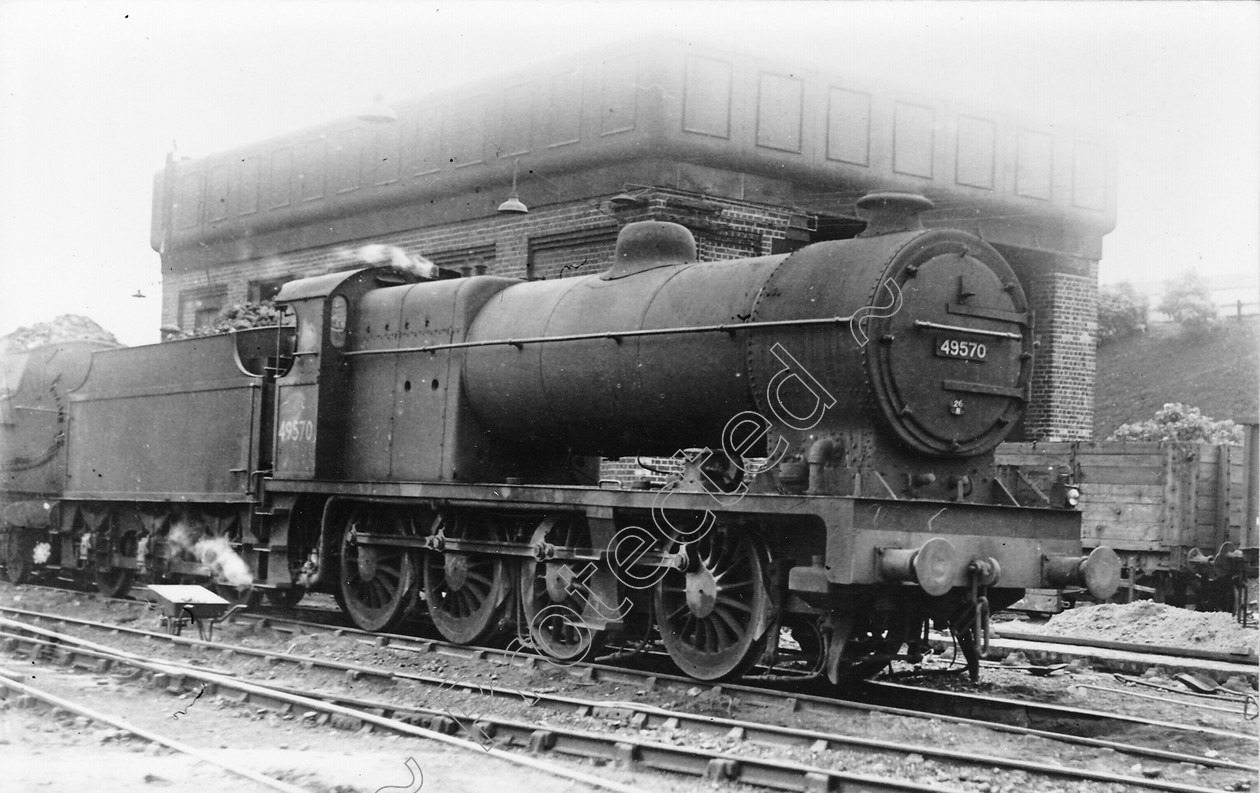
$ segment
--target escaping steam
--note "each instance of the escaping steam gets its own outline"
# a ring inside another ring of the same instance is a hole
[[[358,249],[357,256],[362,262],[372,265],[386,265],[398,271],[421,279],[430,280],[438,278],[439,267],[419,254],[410,254],[398,246],[374,243],[365,245]]]
[[[230,585],[240,587],[252,585],[253,576],[246,563],[231,547],[227,539],[222,536],[200,540],[194,545],[193,552],[200,562],[211,568],[216,578],[224,580]]]
[[[237,587],[245,587],[252,586],[253,576],[247,564],[231,547],[227,537],[205,537],[200,529],[181,521],[172,526],[167,535],[168,545],[168,553],[172,556],[180,552],[187,552],[208,568],[215,579]]]

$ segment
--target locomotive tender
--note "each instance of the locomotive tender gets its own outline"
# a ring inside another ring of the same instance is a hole
[[[855,239],[815,244],[792,253],[725,262],[695,262],[695,241],[682,225],[649,221],[623,227],[612,268],[591,276],[529,282],[490,276],[421,280],[387,268],[369,268],[290,281],[276,298],[293,315],[291,325],[124,349],[70,343],[8,360],[2,462],[8,576],[19,581],[37,560],[54,569],[89,573],[107,594],[125,593],[135,577],[179,581],[224,571],[201,543],[222,539],[247,562],[254,580],[226,582],[291,603],[306,590],[331,591],[354,622],[367,630],[390,630],[417,608],[451,642],[484,642],[512,631],[558,662],[589,656],[608,637],[657,637],[683,673],[709,680],[736,676],[777,653],[782,631],[832,680],[875,673],[893,657],[921,656],[929,623],[952,628],[975,676],[990,613],[1010,606],[1029,588],[1084,587],[1104,599],[1119,585],[1119,561],[1107,547],[1082,557],[1076,489],[1060,481],[1052,505],[1025,505],[994,465],[993,452],[1023,414],[1033,365],[1032,315],[1014,273],[991,245],[959,230],[923,228],[917,213],[931,204],[919,196],[879,192],[859,201],[869,226]],[[674,456],[681,470],[663,486],[612,487],[598,477],[600,456]]]

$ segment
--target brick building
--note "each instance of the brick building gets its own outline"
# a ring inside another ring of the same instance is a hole
[[[445,93],[391,103],[396,120],[345,119],[203,158],[170,162],[155,178],[152,243],[163,259],[163,321],[192,330],[232,303],[269,298],[284,280],[358,266],[357,251],[367,243],[391,244],[466,273],[550,279],[596,272],[610,264],[617,231],[627,221],[654,219],[679,222],[694,232],[702,260],[783,253],[814,241],[852,237],[862,230],[853,202],[873,189],[919,192],[936,203],[923,222],[967,229],[994,244],[1013,265],[1037,313],[1038,365],[1023,438],[1089,438],[1092,419],[1097,268],[1102,238],[1115,224],[1114,154],[1098,133],[925,96],[861,79],[795,68],[790,64],[672,42],[653,42],[568,60]],[[503,215],[496,210],[514,189],[529,212]]]

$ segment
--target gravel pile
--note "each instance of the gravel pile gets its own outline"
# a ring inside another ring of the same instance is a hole
[[[1071,637],[1229,653],[1243,649],[1254,654],[1260,649],[1260,631],[1253,627],[1243,628],[1229,613],[1191,611],[1149,601],[1138,601],[1127,604],[1104,604],[1093,606],[1081,606],[1054,616],[1036,631],[1045,635]]]

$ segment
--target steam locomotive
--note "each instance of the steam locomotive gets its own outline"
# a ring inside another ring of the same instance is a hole
[[[921,658],[929,625],[951,628],[974,676],[992,613],[1011,606],[1027,588],[1083,587],[1105,599],[1119,584],[1119,560],[1107,547],[1082,556],[1077,488],[1064,478],[1034,499],[994,464],[994,449],[1019,421],[1030,396],[1033,357],[1032,314],[1015,275],[999,253],[973,234],[921,225],[924,197],[878,192],[858,202],[868,228],[857,238],[814,244],[789,254],[699,263],[692,234],[680,225],[648,220],[623,227],[610,269],[583,277],[532,281],[490,276],[422,278],[385,266],[293,280],[276,297],[291,319],[281,326],[125,349],[69,342],[6,358],[1,418],[6,575],[19,582],[37,569],[88,577],[107,595],[124,594],[134,581],[212,581],[230,591],[293,603],[307,591],[331,592],[354,624],[370,631],[390,630],[417,612],[453,643],[489,642],[512,634],[561,664],[592,655],[609,639],[658,641],[681,671],[704,681],[735,677],[789,649],[834,680],[872,675],[894,658]],[[600,478],[601,457],[668,458],[668,477],[621,483]]]

